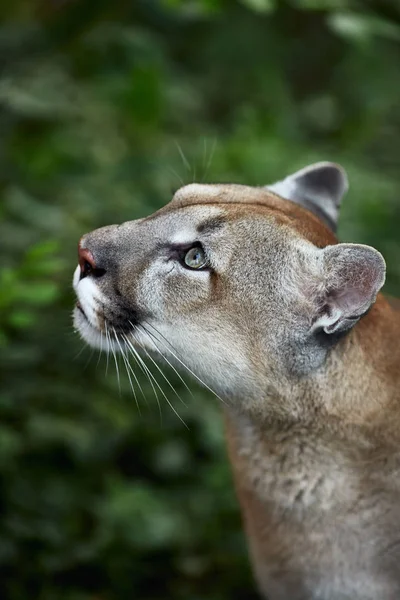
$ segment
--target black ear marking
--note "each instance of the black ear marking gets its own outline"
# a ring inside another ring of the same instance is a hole
[[[324,222],[335,233],[337,225],[339,210],[342,198],[348,189],[348,180],[346,172],[340,165],[330,162],[319,162],[311,165],[302,169],[280,181],[265,187],[287,199],[301,205],[312,212]]]

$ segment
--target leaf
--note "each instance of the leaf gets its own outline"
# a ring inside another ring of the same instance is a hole
[[[370,41],[374,37],[380,37],[396,41],[400,41],[400,27],[395,23],[370,15],[353,12],[338,12],[329,16],[328,23],[333,30],[340,35],[353,41],[360,42]]]
[[[9,316],[8,321],[10,325],[16,328],[21,329],[27,328],[31,326],[36,322],[35,314],[29,311],[19,310],[14,310]]]
[[[276,7],[276,0],[240,0],[243,5],[252,10],[256,12],[263,13],[270,13],[274,11]]]
[[[43,242],[40,242],[34,245],[29,248],[26,254],[26,260],[31,261],[35,261],[40,260],[45,257],[58,253],[60,248],[60,243],[56,240],[50,239]]]
[[[306,10],[319,10],[324,11],[331,10],[344,9],[348,8],[350,4],[350,0],[294,0],[293,4],[298,8]]]
[[[18,300],[37,306],[45,306],[50,304],[58,297],[59,291],[58,285],[49,281],[45,281],[41,282],[34,282],[19,284],[18,289]]]

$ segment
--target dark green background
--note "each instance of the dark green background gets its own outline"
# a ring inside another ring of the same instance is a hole
[[[148,400],[141,399],[140,415],[123,374],[120,393],[113,363],[105,376],[106,361],[85,348],[73,332],[70,315],[73,302],[71,279],[76,262],[76,244],[81,234],[99,226],[144,216],[168,201],[183,181],[221,181],[263,185],[315,160],[339,160],[348,171],[352,188],[344,204],[340,229],[341,239],[372,244],[384,254],[388,264],[387,292],[400,293],[399,239],[400,213],[400,13],[398,1],[354,2],[343,0],[142,1],[3,0],[0,9],[0,166],[1,188],[0,223],[0,341],[2,361],[0,411],[0,597],[8,600],[255,599],[237,505],[224,448],[221,414],[218,403],[193,383],[194,399],[172,374],[171,378],[187,404],[186,408],[168,391],[169,398],[189,426],[187,430],[164,402],[161,419],[149,384],[141,380]]]

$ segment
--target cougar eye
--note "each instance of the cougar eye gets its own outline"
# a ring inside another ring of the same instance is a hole
[[[194,246],[187,251],[183,257],[183,261],[186,266],[191,269],[195,269],[200,270],[208,265],[207,258],[203,249],[201,246]]]

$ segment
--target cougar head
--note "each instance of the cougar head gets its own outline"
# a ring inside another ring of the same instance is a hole
[[[300,171],[275,184],[262,188],[234,185],[190,184],[178,190],[169,204],[149,217],[99,229],[83,236],[79,243],[79,265],[75,270],[73,282],[78,299],[74,312],[74,323],[81,335],[90,345],[100,348],[110,344],[117,350],[130,347],[157,353],[178,364],[183,364],[197,377],[224,398],[255,397],[269,388],[278,389],[280,381],[303,377],[322,367],[328,352],[370,308],[384,282],[385,264],[380,253],[371,247],[355,244],[338,244],[334,234],[341,200],[347,189],[347,178],[343,169],[334,163],[318,163]]]

